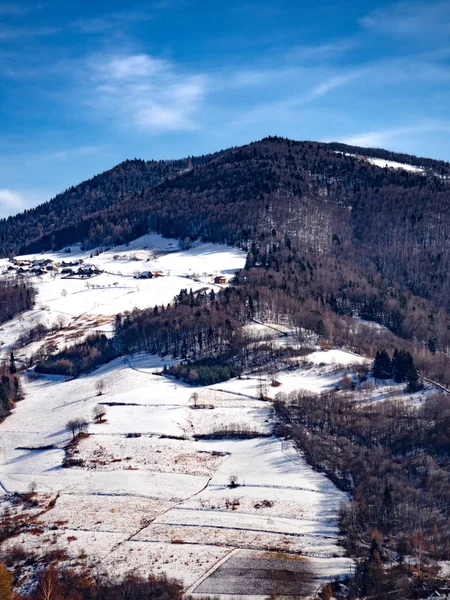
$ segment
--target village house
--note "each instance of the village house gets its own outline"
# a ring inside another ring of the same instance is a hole
[[[80,267],[77,271],[77,275],[81,276],[82,277],[90,277],[101,274],[103,271],[94,266],[84,265],[86,266]]]
[[[215,285],[216,284],[220,284],[222,285],[227,283],[227,281],[225,277],[223,276],[216,276],[214,280]]]

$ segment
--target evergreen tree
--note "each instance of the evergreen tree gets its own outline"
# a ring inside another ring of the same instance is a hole
[[[4,413],[5,412],[9,412],[10,408],[9,402],[9,398],[6,390],[4,386],[0,384],[0,413],[2,409]]]
[[[408,370],[411,363],[412,359],[411,355],[407,352],[403,350],[397,351],[394,353],[393,368],[393,373],[395,382],[400,383],[405,382]]]
[[[373,366],[373,377],[379,379],[390,379],[392,376],[392,363],[390,358],[386,350],[377,351],[374,361]]]
[[[315,333],[320,337],[325,337],[327,333],[326,327],[324,322],[322,321],[324,320],[318,320],[316,324]]]
[[[406,376],[407,387],[406,385],[406,392],[410,393],[414,393],[418,391],[423,387],[418,375],[414,362],[410,354],[411,360],[409,364]]]
[[[10,363],[9,370],[10,374],[15,374],[17,371],[16,363],[15,362],[15,358],[13,353],[11,350],[10,357]]]
[[[21,397],[21,389],[19,379],[16,377],[14,377],[13,388],[13,398],[14,402],[17,402]]]

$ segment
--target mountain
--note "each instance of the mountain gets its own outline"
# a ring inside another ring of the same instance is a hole
[[[376,149],[366,149],[334,143],[298,142],[280,138],[267,138],[258,142],[190,160],[168,161],[127,161],[108,171],[61,194],[46,204],[0,222],[0,249],[3,254],[61,248],[70,243],[81,242],[87,247],[108,246],[129,241],[153,229],[168,236],[230,243],[250,250],[257,255],[256,264],[284,264],[292,252],[310,262],[317,260],[337,261],[342,272],[342,265],[358,265],[365,270],[406,288],[416,295],[430,300],[434,306],[450,309],[450,285],[448,275],[450,256],[450,164]],[[398,168],[377,166],[384,161]]]

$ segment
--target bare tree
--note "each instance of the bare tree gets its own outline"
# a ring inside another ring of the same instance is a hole
[[[96,422],[99,423],[103,421],[106,414],[106,409],[104,405],[98,404],[94,407],[93,411],[93,415]]]
[[[97,396],[102,396],[106,386],[105,385],[105,381],[102,379],[100,379],[96,381],[95,387],[97,394]]]
[[[80,418],[74,418],[67,421],[66,428],[71,431],[74,439],[79,435],[86,430],[88,426],[88,422],[84,419]]]
[[[66,424],[66,428],[71,431],[71,432],[73,436],[73,440],[76,437],[78,429],[78,419],[74,418],[75,419],[70,419]]]
[[[198,393],[196,392],[195,392],[191,395],[190,399],[193,403],[194,408],[197,408],[197,404],[199,397]]]

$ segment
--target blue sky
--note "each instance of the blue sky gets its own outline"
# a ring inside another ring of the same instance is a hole
[[[400,2],[332,0],[227,0],[156,0],[151,2],[103,0],[22,2],[0,0],[0,217],[50,199],[55,194],[128,158],[172,158],[205,153],[272,135],[323,141],[337,140],[450,160],[450,2]]]

